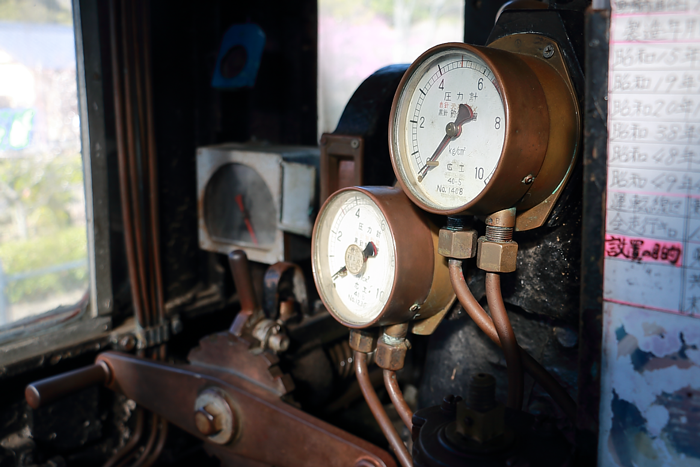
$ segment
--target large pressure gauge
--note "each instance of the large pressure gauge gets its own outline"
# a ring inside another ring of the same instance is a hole
[[[557,104],[548,101],[565,96],[567,109],[572,107],[572,97],[563,79],[542,59],[497,49],[450,43],[432,48],[419,57],[408,69],[396,93],[392,109],[389,132],[391,157],[398,180],[410,198],[426,211],[441,214],[488,214],[511,207],[528,208],[540,202],[556,189],[573,158],[576,142],[557,157],[561,160],[555,174],[543,174],[547,179],[544,187],[538,182],[537,197],[528,196],[545,163],[551,132],[550,107]],[[556,80],[554,94],[544,89],[543,80]],[[561,128],[566,137],[571,139],[569,128]],[[573,111],[569,121],[575,122],[577,117]],[[566,126],[576,126],[567,121]]]
[[[312,242],[312,262],[314,279],[322,300],[332,315],[344,325],[355,328],[392,324],[429,317],[443,310],[455,298],[449,286],[447,267],[444,258],[436,253],[436,228],[407,198],[399,188],[379,187],[356,187],[343,189],[330,196],[319,213],[314,230]]]

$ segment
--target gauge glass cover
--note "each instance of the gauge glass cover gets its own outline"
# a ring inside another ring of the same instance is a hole
[[[482,58],[471,50],[451,46],[436,51],[423,59],[413,69],[400,92],[393,117],[392,153],[397,173],[413,196],[434,212],[453,210],[471,203],[484,191],[495,171],[502,153],[506,134],[505,107],[493,72]]]
[[[277,211],[271,194],[265,182],[255,170],[245,165],[237,163],[230,163],[222,166],[216,171],[207,185],[204,200],[204,217],[210,236],[216,240],[248,245],[254,247],[269,247],[275,240],[277,229]]]
[[[384,214],[373,200],[363,192],[350,190],[333,195],[320,214],[314,238],[313,272],[322,298],[332,313],[343,322],[354,325],[362,325],[372,322],[385,308],[392,292],[396,273],[395,262],[395,241]]]

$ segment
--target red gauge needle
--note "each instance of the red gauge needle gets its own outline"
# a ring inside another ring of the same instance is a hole
[[[243,198],[241,194],[235,195],[235,200],[243,216],[245,224],[254,244],[257,246],[258,242],[251,223],[249,217],[248,213],[245,208],[243,202]]]
[[[460,104],[457,116],[454,122],[448,123],[446,127],[446,134],[431,157],[428,160],[423,168],[418,172],[418,181],[421,182],[430,170],[437,165],[436,161],[447,146],[449,142],[459,137],[461,134],[463,124],[475,119],[476,115],[468,104]]]

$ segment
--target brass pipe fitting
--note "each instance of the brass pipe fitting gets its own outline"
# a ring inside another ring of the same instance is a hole
[[[397,371],[403,368],[407,351],[410,347],[410,343],[406,338],[408,331],[408,322],[400,324],[386,327],[381,337],[377,343],[376,362],[379,367],[386,370]]]
[[[369,353],[373,351],[377,345],[377,333],[376,329],[351,329],[349,335],[349,345],[352,350],[363,353]]]
[[[516,270],[518,245],[512,239],[516,219],[515,215],[516,211],[514,207],[494,213],[488,216],[485,221],[486,225],[486,235],[478,238],[477,267],[488,272],[496,272],[500,273],[513,272]]]
[[[443,256],[448,258],[467,259],[475,257],[477,252],[477,232],[472,228],[467,228],[464,216],[449,216],[447,220],[447,226],[439,230],[438,245],[438,253]]]

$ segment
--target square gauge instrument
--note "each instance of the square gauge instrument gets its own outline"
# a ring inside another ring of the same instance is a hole
[[[302,259],[304,251],[308,254],[317,203],[319,154],[318,148],[293,146],[274,146],[239,144],[225,144],[198,148],[197,153],[198,221],[199,244],[202,249],[226,254],[235,249],[244,249],[250,260],[268,264],[286,260]]]

